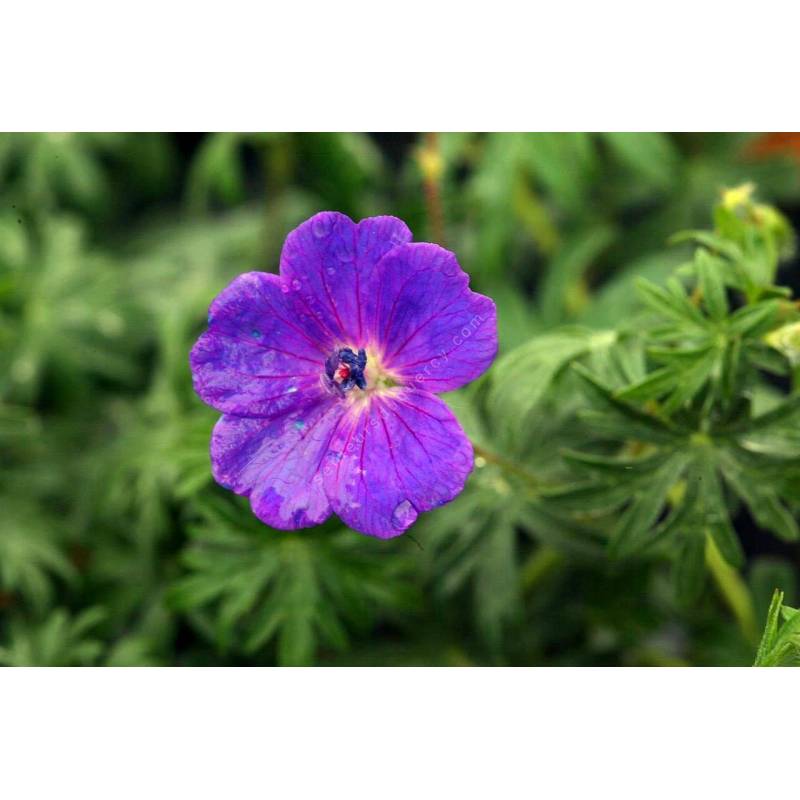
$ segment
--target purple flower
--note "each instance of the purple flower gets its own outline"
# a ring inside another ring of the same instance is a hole
[[[404,533],[420,513],[447,503],[460,493],[473,466],[473,450],[459,423],[436,393],[454,390],[475,379],[489,367],[497,352],[496,309],[490,298],[472,292],[454,254],[432,243],[414,243],[406,223],[391,216],[368,218],[356,224],[341,213],[322,212],[303,223],[287,237],[280,259],[280,276],[255,271],[238,276],[210,305],[208,330],[200,336],[190,355],[195,389],[203,401],[224,413],[212,433],[211,456],[214,477],[221,485],[249,498],[255,515],[273,527],[291,529],[320,524],[334,511],[350,528],[385,539]]]

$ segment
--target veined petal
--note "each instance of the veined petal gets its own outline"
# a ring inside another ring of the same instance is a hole
[[[372,536],[389,538],[402,534],[416,519],[418,514],[448,502],[460,493],[473,466],[472,447],[458,422],[442,400],[426,392],[398,387],[382,395],[375,394],[362,404],[353,404],[345,414],[332,437],[323,470],[325,489],[334,511],[350,527]]]
[[[285,288],[289,289],[288,298],[307,329],[331,348],[342,345],[362,347],[365,340],[365,305],[376,288],[376,264],[392,248],[410,241],[413,235],[403,221],[391,216],[367,218],[356,224],[347,216],[334,212],[322,212],[309,219],[288,235],[281,254],[280,271]]]
[[[264,522],[276,528],[291,529],[311,526],[322,522],[332,513],[324,488],[320,467],[342,415],[342,405],[331,398],[312,407],[294,410],[277,418],[269,419],[224,415],[215,426],[211,442],[212,471],[217,482],[239,494],[249,496],[254,513]]]
[[[320,381],[328,351],[298,324],[291,309],[287,308],[279,276],[258,272],[251,272],[238,276],[213,302],[209,311],[209,328],[197,341],[190,355],[195,390],[204,402],[225,413],[250,416],[272,416],[311,402],[318,402],[322,393]]]
[[[472,448],[454,416],[432,392],[451,390],[475,378],[489,366],[497,348],[496,315],[493,301],[469,290],[468,283],[453,254],[433,244],[410,244],[411,233],[402,221],[391,217],[371,218],[356,224],[342,214],[326,212],[313,217],[290,234],[281,255],[281,277],[257,272],[241,275],[211,305],[208,330],[197,342],[190,356],[195,388],[202,399],[225,413],[213,432],[211,452],[214,478],[223,485],[249,498],[256,516],[274,527],[291,528],[320,524],[334,509],[346,524],[369,535],[386,538],[401,534],[424,512],[450,501],[462,490],[473,463]]]
[[[414,243],[400,246],[389,252],[377,265],[378,287],[368,307],[369,330],[376,348],[381,350],[383,366],[410,386],[436,393],[454,390],[476,378],[488,368],[497,353],[497,330],[496,309],[492,299],[469,290],[469,278],[461,269],[454,254],[434,244]]]

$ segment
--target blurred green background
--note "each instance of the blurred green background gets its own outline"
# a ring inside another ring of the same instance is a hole
[[[751,181],[792,220],[800,220],[800,135],[785,134],[57,134],[0,134],[0,663],[15,665],[460,664],[751,664],[754,649],[711,586],[690,609],[673,600],[666,566],[656,559],[614,566],[525,518],[501,473],[481,464],[457,501],[422,518],[408,536],[386,542],[360,536],[332,520],[317,529],[289,533],[268,529],[251,516],[247,503],[212,484],[208,454],[209,433],[218,415],[193,396],[187,358],[212,298],[237,274],[253,269],[276,271],[283,238],[297,224],[319,210],[338,210],[356,219],[386,213],[404,218],[418,240],[439,240],[456,253],[475,289],[496,299],[503,352],[563,323],[602,329],[631,314],[636,304],[631,282],[639,274],[661,282],[686,254],[665,244],[674,231],[706,226],[721,189]],[[800,559],[797,547],[766,536],[747,518],[736,522],[748,555],[747,580],[761,623],[777,578],[792,603]],[[520,433],[480,417],[471,398],[480,386],[448,398],[469,434],[498,454],[512,454]],[[530,450],[547,454],[547,419],[524,436]],[[782,282],[800,287],[796,262],[781,273]]]

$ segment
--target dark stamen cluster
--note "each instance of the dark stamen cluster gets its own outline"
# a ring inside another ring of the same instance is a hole
[[[367,389],[364,373],[367,362],[366,352],[362,347],[356,355],[351,348],[341,348],[333,353],[326,361],[326,374],[330,385],[341,394],[355,386],[363,390]]]

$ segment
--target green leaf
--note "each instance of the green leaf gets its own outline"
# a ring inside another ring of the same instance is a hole
[[[698,250],[695,257],[695,262],[699,279],[699,283],[703,296],[703,302],[712,319],[718,322],[724,319],[728,313],[728,304],[725,285],[723,277],[724,264],[703,250]]]
[[[755,666],[779,666],[790,661],[797,662],[800,658],[800,614],[796,613],[789,614],[786,620],[775,633],[775,606],[780,607],[783,597],[783,593],[776,590],[776,596],[771,604],[764,635],[762,639],[764,647],[759,646],[757,653]]]
[[[676,483],[677,488],[683,486],[682,496],[667,518],[657,526],[654,532],[654,537],[660,541],[664,541],[682,532],[686,528],[691,528],[694,522],[698,493],[697,482],[683,479]]]
[[[192,210],[201,211],[214,196],[229,204],[241,198],[244,192],[244,166],[240,151],[246,136],[238,133],[222,132],[208,135],[203,141],[194,159],[188,178],[187,202]]]
[[[492,370],[489,403],[496,416],[511,421],[519,421],[535,410],[544,398],[558,375],[572,362],[595,348],[610,346],[616,339],[616,335],[573,328],[565,328],[554,332],[538,336],[499,359]]]
[[[589,134],[576,132],[566,133],[543,132],[524,135],[524,153],[527,163],[542,186],[552,195],[556,202],[568,209],[577,210],[583,201],[589,177],[594,165],[594,150]]]
[[[752,418],[728,431],[729,432],[745,432],[750,433],[758,431],[763,431],[788,421],[800,412],[800,393],[789,398],[768,412],[759,416]]]
[[[0,650],[0,663],[9,666],[88,666],[95,665],[103,650],[100,639],[90,636],[90,631],[100,625],[107,617],[106,611],[98,607],[89,607],[74,617],[63,608],[53,609],[42,622],[25,625],[18,618],[11,623],[9,645]]]
[[[683,603],[688,605],[695,601],[701,593],[705,582],[706,573],[705,552],[706,537],[702,529],[690,528],[683,537],[674,568],[674,579],[677,598]]]
[[[610,511],[623,505],[631,499],[631,488],[630,483],[603,483],[581,484],[542,490],[539,495],[541,500],[551,508],[578,513]]]
[[[663,411],[667,414],[671,414],[692,400],[695,396],[711,378],[717,364],[717,352],[709,351],[706,355],[696,360],[691,366],[687,366],[669,397],[663,402]]]
[[[548,265],[538,293],[541,320],[544,325],[552,326],[573,315],[577,309],[573,308],[570,314],[571,297],[587,269],[602,251],[606,249],[614,238],[614,231],[604,224],[583,230],[565,242]]]
[[[734,243],[727,239],[712,232],[703,230],[689,230],[677,233],[669,238],[669,244],[681,244],[687,242],[692,242],[702,246],[712,252],[726,257],[734,262],[739,261],[742,257],[741,249]]]
[[[784,621],[789,621],[793,619],[796,615],[800,614],[800,609],[791,608],[791,607],[784,605],[781,609],[781,616]]]
[[[605,412],[589,409],[580,409],[577,416],[581,421],[591,432],[596,439],[609,440],[616,442],[640,441],[655,444],[673,444],[676,440],[676,435],[671,433],[667,434],[646,424],[640,424],[622,414]]]
[[[784,595],[779,589],[775,589],[767,614],[764,631],[758,647],[754,666],[769,666],[768,660],[770,652],[773,650],[776,640],[781,607]]]
[[[702,510],[704,523],[723,558],[732,566],[738,568],[744,564],[744,554],[737,536],[731,525],[728,508],[724,496],[722,486],[714,460],[707,454],[698,461],[699,469],[695,476],[700,482],[699,504]]]
[[[723,355],[719,385],[724,408],[731,406],[734,402],[736,398],[736,390],[740,373],[742,348],[740,339],[736,338],[729,343],[725,350]]]
[[[673,389],[680,378],[680,373],[672,367],[664,367],[649,374],[641,380],[619,390],[615,394],[618,399],[629,401],[642,402],[660,397]]]
[[[756,515],[758,522],[784,540],[790,542],[800,541],[800,528],[794,515],[781,501],[776,493],[771,491],[764,491],[761,496],[761,504]]]
[[[765,619],[769,605],[775,589],[781,589],[785,595],[785,599],[794,600],[797,596],[797,580],[793,564],[788,560],[771,556],[756,558],[749,573],[748,578],[758,619]]]
[[[498,515],[492,527],[491,535],[483,538],[478,549],[478,563],[474,573],[475,587],[475,597],[478,604],[476,611],[476,620],[479,630],[489,644],[495,647],[499,646],[506,622],[518,615],[520,611],[520,597],[519,574],[517,566],[517,535],[508,518],[503,515]]]
[[[729,333],[743,337],[757,338],[775,327],[779,316],[781,306],[779,300],[768,300],[761,302],[744,306],[732,314],[727,325]]]
[[[279,664],[296,665],[313,663],[320,642],[336,648],[347,643],[346,627],[365,628],[374,623],[374,610],[407,608],[415,602],[410,586],[401,579],[410,566],[406,559],[365,547],[365,538],[344,530],[312,531],[296,534],[268,529],[238,504],[226,499],[196,500],[201,522],[189,528],[194,542],[183,557],[189,573],[174,583],[168,597],[173,608],[200,616],[209,622],[202,629],[222,651],[232,649],[254,656],[274,640]]]
[[[706,343],[696,347],[665,347],[655,346],[647,348],[647,354],[652,358],[657,361],[669,364],[675,368],[682,369],[705,356],[712,351],[713,344]]]
[[[545,503],[529,504],[519,518],[519,523],[525,532],[538,541],[555,549],[578,557],[594,559],[602,557],[604,552],[602,537],[598,531],[588,525],[578,522],[548,505],[545,499]],[[577,504],[570,504],[571,511],[578,511]]]
[[[628,459],[570,450],[563,450],[562,455],[567,462],[577,466],[587,468],[591,471],[612,476],[619,480],[625,480],[629,478],[636,478],[643,473],[659,467],[669,457],[669,453],[660,453],[647,457],[635,459]]]
[[[614,132],[601,135],[619,161],[629,169],[640,180],[658,189],[667,189],[676,182],[680,163],[677,151],[668,134],[644,132]]]
[[[786,508],[773,488],[763,483],[763,478],[756,473],[748,473],[729,456],[723,459],[721,463],[725,479],[744,502],[759,525],[771,531],[780,538],[786,541],[797,541],[800,537],[800,528],[793,514]]]
[[[642,438],[648,441],[655,441],[663,443],[674,442],[680,433],[672,425],[640,410],[618,398],[614,392],[597,379],[594,375],[579,364],[574,364],[573,369],[580,377],[592,397],[599,401],[608,410],[626,420],[629,433],[625,438]]]
[[[679,452],[672,455],[664,465],[653,473],[651,481],[643,488],[636,492],[633,500],[613,531],[609,546],[610,556],[617,558],[628,556],[639,552],[655,542],[651,530],[667,500],[668,493],[679,479],[691,459],[690,455]]]
[[[636,288],[642,301],[651,309],[660,314],[694,329],[707,329],[708,323],[697,308],[692,304],[679,284],[671,283],[671,289],[664,288],[644,279],[639,279],[636,283]]]
[[[0,495],[3,525],[0,534],[0,588],[8,592],[17,592],[37,610],[44,610],[52,600],[54,578],[71,581],[77,573],[59,544],[59,529],[58,520],[47,515],[42,508],[23,495],[14,496]]]

